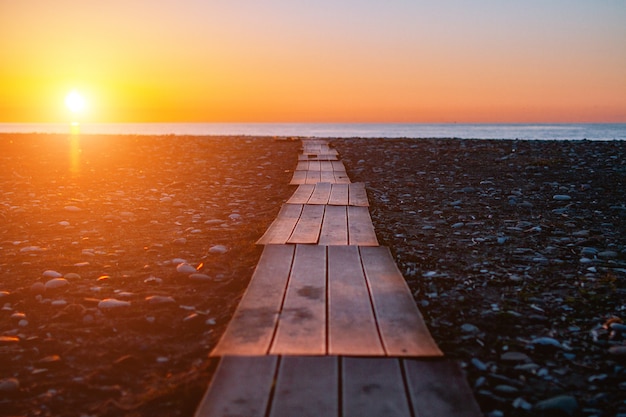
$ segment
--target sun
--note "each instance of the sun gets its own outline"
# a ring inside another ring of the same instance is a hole
[[[66,95],[65,99],[65,103],[67,107],[71,112],[75,114],[80,113],[84,111],[86,107],[86,102],[83,96],[76,90],[72,90]]]

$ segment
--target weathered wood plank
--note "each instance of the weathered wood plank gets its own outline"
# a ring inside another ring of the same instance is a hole
[[[323,204],[321,205],[327,204],[330,196],[331,190],[331,184],[327,182],[323,182],[316,184],[313,192],[307,204]]]
[[[328,246],[328,350],[330,355],[359,355],[382,356],[384,352],[377,329],[368,290],[357,247],[353,246]]]
[[[231,416],[264,417],[269,401],[277,366],[277,356],[234,357],[222,357],[211,383],[195,413],[195,417],[218,417]]]
[[[309,162],[307,161],[300,161],[297,163],[296,170],[297,171],[305,171],[309,169]]]
[[[296,170],[298,171],[294,171],[294,173],[290,182],[290,185],[296,185],[303,184],[306,182],[307,172],[309,171]]]
[[[378,242],[376,236],[369,212],[367,207],[348,206],[348,231],[349,243],[350,245],[373,246],[378,246]]]
[[[331,193],[329,197],[328,204],[330,205],[334,205],[347,206],[349,203],[349,184],[333,184],[331,189]]]
[[[311,184],[303,184],[298,186],[298,187],[292,196],[287,200],[287,204],[307,204],[314,190],[315,186]]]
[[[286,243],[295,244],[301,243],[304,244],[316,244],[318,241],[321,229],[325,206],[321,205],[304,205],[299,219],[291,235]]]
[[[321,181],[321,176],[320,171],[312,171],[308,170],[310,171],[306,171],[306,184],[316,184]]]
[[[297,157],[299,161],[334,161],[338,160],[338,156],[335,154],[301,154]]]
[[[235,313],[224,334],[210,356],[235,355],[265,355],[269,350],[281,308],[291,268],[294,251],[294,247],[290,245],[267,245],[264,250],[247,289]]]
[[[331,183],[335,183],[336,182],[335,177],[335,173],[332,171],[321,171],[320,174],[320,181],[325,182]]]
[[[300,357],[286,356],[282,358],[276,383],[276,389],[269,417],[337,417],[339,410],[339,380],[338,357]]]
[[[348,245],[347,211],[345,206],[329,206],[326,207],[318,243],[320,245]]]
[[[320,161],[309,161],[309,166],[308,170],[311,171],[320,171]]]
[[[334,171],[333,161],[320,161],[320,170],[323,171]]]
[[[271,354],[288,355],[324,355],[326,351],[326,248],[318,245],[297,245],[290,278],[274,341],[270,350]]]
[[[353,183],[349,185],[349,205],[358,206],[362,206],[366,207],[369,206],[368,198],[366,192],[364,183]]]
[[[444,355],[433,339],[418,309],[405,280],[398,269],[388,248],[384,247],[360,247],[361,258],[371,294],[378,326],[385,349],[388,356],[418,356],[439,357]]]
[[[351,183],[351,182],[345,171],[334,171],[335,183],[343,184],[347,184]]]
[[[342,359],[342,371],[343,417],[410,417],[411,413],[405,391],[405,386],[399,362],[396,358],[357,358],[347,357]],[[439,414],[439,417],[450,416],[450,414]]]
[[[332,167],[333,167],[333,171],[341,171],[345,172],[346,170],[346,169],[342,161],[331,161]]]
[[[415,415],[421,417],[438,417],[443,416],[466,417],[479,417],[483,415],[478,406],[470,388],[467,383],[464,373],[456,363],[445,361],[424,361],[412,359],[404,359],[404,364],[407,382],[407,387]]]
[[[281,209],[277,217],[264,234],[256,243],[260,245],[275,244],[285,244],[291,235],[299,219],[304,205],[294,204],[284,204]]]

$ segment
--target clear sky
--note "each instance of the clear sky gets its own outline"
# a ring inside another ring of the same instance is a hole
[[[0,122],[65,122],[69,116],[63,99],[74,88],[88,101],[84,120],[100,122],[501,122],[626,122],[626,0],[539,0],[515,1],[493,0],[183,0],[0,0]]]

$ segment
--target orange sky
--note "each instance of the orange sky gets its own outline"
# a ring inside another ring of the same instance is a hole
[[[300,0],[187,0],[109,0],[102,2],[82,0],[0,0],[0,122],[64,122],[71,118],[63,103],[66,93],[75,88],[85,96],[89,107],[81,119],[96,122],[607,122],[626,122],[626,2],[615,0],[596,2],[572,0],[505,2],[498,0],[412,1]]]

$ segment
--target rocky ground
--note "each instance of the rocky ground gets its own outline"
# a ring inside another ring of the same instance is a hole
[[[262,250],[253,244],[261,236],[295,188],[288,186],[300,142],[267,138],[137,137],[72,137],[52,135],[0,135],[0,416],[192,416],[217,363],[206,356],[217,341],[241,297]],[[625,142],[574,142],[333,139],[353,180],[366,182],[372,215],[381,243],[390,247],[438,344],[448,356],[462,362],[486,416],[626,416],[626,359],[623,321],[626,317],[626,148]]]
[[[262,251],[254,244],[275,218],[283,201],[294,191],[288,184],[296,164],[299,142],[258,138],[146,137],[73,137],[50,135],[0,135],[0,416],[192,416],[206,387],[216,363],[207,357],[234,311]]]
[[[333,139],[353,181],[365,181],[372,206],[370,210],[381,243],[391,248],[434,337],[447,356],[463,362],[480,405],[487,416],[626,416],[626,275],[626,142],[558,142],[524,141]]]

